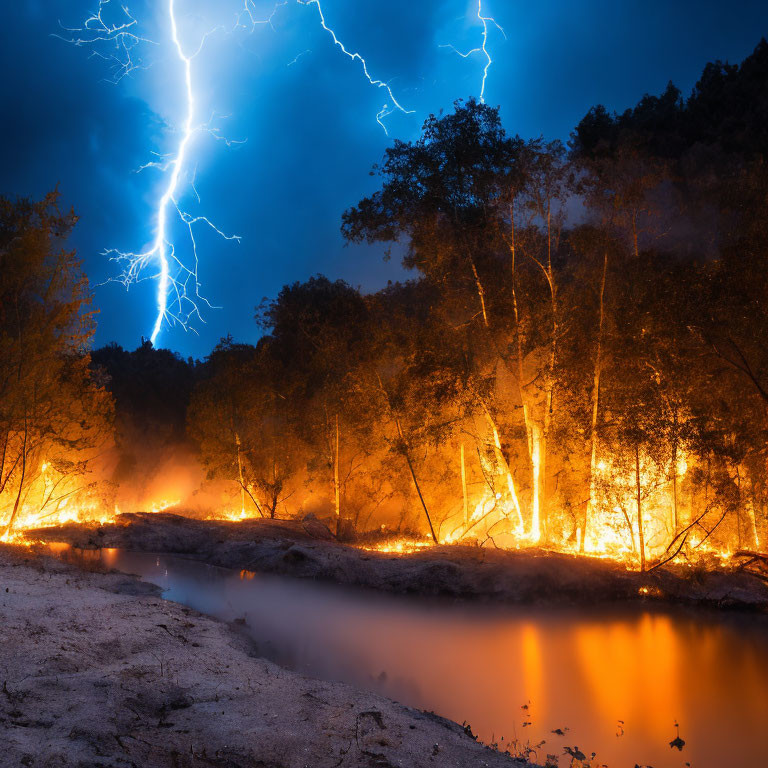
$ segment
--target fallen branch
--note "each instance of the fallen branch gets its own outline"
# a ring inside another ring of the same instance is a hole
[[[738,563],[736,566],[739,571],[747,573],[767,583],[768,583],[768,555],[748,550],[739,550],[733,554],[733,559],[740,558],[746,558],[743,562]],[[753,569],[751,566],[757,566]]]
[[[661,556],[663,558],[670,550],[674,546],[676,541],[682,536],[684,537],[682,542],[672,555],[660,561],[647,570],[650,572],[661,567],[675,558],[679,553],[687,540],[688,535],[691,529],[698,524],[709,511],[710,510],[705,510],[700,516],[677,534],[671,541]]]

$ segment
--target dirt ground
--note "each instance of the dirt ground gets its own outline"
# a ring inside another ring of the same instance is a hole
[[[764,611],[768,609],[768,584],[745,573],[699,570],[683,566],[667,567],[646,575],[631,571],[609,561],[530,550],[507,551],[484,548],[448,546],[435,547],[405,556],[364,551],[337,543],[326,528],[315,520],[291,521],[250,520],[236,523],[201,521],[174,514],[139,514],[120,515],[117,523],[100,527],[69,526],[38,532],[42,540],[67,542],[79,547],[121,547],[131,550],[173,553],[225,567],[325,580],[401,594],[412,594],[509,603],[593,604],[618,601],[629,602],[662,601]]]
[[[26,549],[1,546],[0,561],[0,766],[44,768],[346,768],[350,766],[429,768],[510,768],[524,764],[479,745],[456,724],[344,685],[317,681],[288,671],[255,656],[253,648],[233,628],[160,598],[154,587],[117,573],[86,572],[56,560],[35,556]]]

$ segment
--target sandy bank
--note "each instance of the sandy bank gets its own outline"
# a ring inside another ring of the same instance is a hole
[[[167,514],[121,514],[117,523],[100,527],[68,526],[39,532],[43,540],[67,542],[79,547],[119,547],[132,550],[173,553],[202,560],[218,566],[319,579],[402,594],[414,594],[513,603],[567,603],[590,604],[615,601],[663,601],[768,611],[768,585],[745,573],[696,570],[685,567],[667,567],[643,576],[608,561],[533,551],[506,551],[472,547],[436,547],[403,557],[363,551],[336,543],[320,523],[253,520],[234,523],[203,521]]]
[[[518,766],[523,764],[478,745],[458,725],[340,684],[325,683],[297,675],[254,656],[246,640],[221,623],[159,598],[155,588],[120,574],[88,573],[54,560],[39,559],[9,547],[0,547],[0,765],[48,768],[189,768],[207,766],[221,768],[343,768],[352,766],[456,768]]]

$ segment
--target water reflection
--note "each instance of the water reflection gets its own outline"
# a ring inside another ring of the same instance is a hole
[[[124,571],[136,573],[166,590],[165,597],[228,621],[240,618],[264,655],[315,676],[348,681],[461,722],[468,721],[483,740],[515,740],[523,744],[547,740],[537,755],[543,764],[547,753],[562,754],[565,746],[575,746],[613,768],[638,765],[705,768],[768,765],[768,628],[765,617],[737,617],[733,615],[637,612],[622,608],[598,611],[529,608],[506,611],[427,604],[307,582],[225,570],[178,558],[109,550],[82,556]],[[669,748],[678,721],[686,744],[682,753]]]

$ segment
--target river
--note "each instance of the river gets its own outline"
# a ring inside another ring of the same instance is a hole
[[[768,766],[768,617],[697,610],[647,610],[624,605],[595,609],[468,606],[390,596],[323,583],[228,570],[177,557],[108,549],[90,552],[57,552],[68,559],[100,559],[105,566],[136,575],[163,588],[164,597],[226,621],[235,621],[255,640],[259,654],[313,677],[349,682],[421,709],[430,710],[461,723],[466,721],[483,742],[515,743],[518,750],[545,741],[530,757],[543,764],[548,753],[563,755],[566,747],[597,753],[596,764],[619,768],[634,766],[716,768]],[[685,745],[681,752],[669,744],[679,734]],[[561,766],[568,765],[571,758],[561,757]]]

